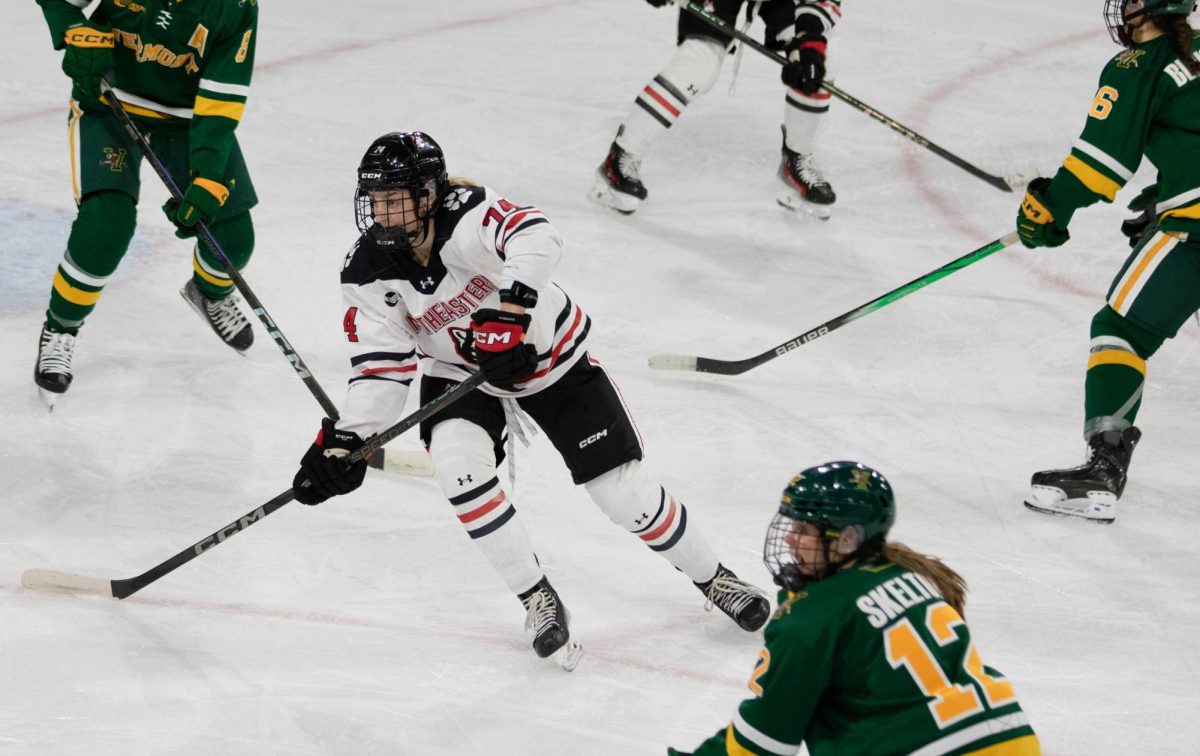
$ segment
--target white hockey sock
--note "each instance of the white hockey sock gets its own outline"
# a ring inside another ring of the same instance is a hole
[[[719,43],[708,39],[690,38],[680,44],[671,63],[650,81],[638,95],[631,113],[618,132],[616,142],[623,150],[639,158],[646,154],[655,142],[677,121],[691,101],[710,90],[719,75],[724,49]]]
[[[819,91],[809,96],[796,89],[788,89],[785,100],[784,121],[786,146],[794,152],[805,155],[812,154],[815,150],[818,137],[825,119],[824,116],[829,108],[831,96],[827,91]]]
[[[608,517],[637,536],[654,551],[658,552],[695,582],[706,582],[716,574],[718,562],[716,554],[698,529],[689,522],[687,509],[653,480],[640,461],[631,461],[585,484],[588,493]]]
[[[453,418],[436,424],[431,434],[430,451],[435,477],[468,535],[481,550],[511,590],[519,595],[533,587],[543,576],[518,513],[502,488],[495,469],[495,455],[492,440],[484,429],[466,420]]]

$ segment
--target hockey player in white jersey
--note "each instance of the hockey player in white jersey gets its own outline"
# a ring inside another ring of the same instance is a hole
[[[582,649],[571,637],[566,609],[540,566],[517,511],[497,475],[511,418],[521,410],[537,423],[559,451],[572,474],[609,518],[631,532],[690,578],[708,599],[748,631],[758,630],[769,616],[767,597],[723,566],[679,500],[668,494],[643,465],[641,440],[616,388],[586,345],[592,319],[551,279],[561,255],[563,240],[538,208],[512,203],[488,188],[447,177],[443,152],[428,134],[388,133],[371,144],[359,166],[355,213],[361,235],[346,260],[341,276],[345,306],[343,328],[350,347],[353,373],[339,421],[324,420],[316,441],[304,456],[294,484],[298,501],[313,505],[361,485],[366,462],[347,467],[341,459],[400,416],[419,363],[425,365],[420,386],[422,404],[480,370],[488,382],[420,425],[421,435],[431,454],[436,479],[459,521],[525,607],[536,655],[555,658],[567,670],[576,665]]]

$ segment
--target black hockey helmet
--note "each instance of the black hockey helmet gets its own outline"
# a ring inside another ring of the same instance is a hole
[[[869,557],[880,551],[895,520],[895,501],[890,482],[876,470],[855,461],[833,461],[803,470],[790,481],[783,491],[780,504],[768,530],[763,549],[764,562],[777,584],[792,592],[799,591],[808,582],[825,578],[837,572],[841,563],[850,559]],[[803,574],[788,538],[798,523],[808,523],[818,527],[826,565],[818,575]],[[839,561],[832,559],[832,547],[848,529],[854,529],[859,546],[853,554],[846,555]]]
[[[1129,12],[1126,7],[1137,0],[1106,0],[1104,10],[1105,22],[1111,37],[1116,43],[1126,47],[1133,47],[1132,31],[1129,24],[1139,18],[1143,17],[1167,16],[1174,15],[1185,17],[1196,10],[1197,4],[1196,0],[1144,0],[1139,7]]]
[[[385,228],[376,222],[370,192],[391,190],[408,190],[417,207],[417,220],[425,221],[436,212],[437,207],[448,191],[448,179],[444,155],[439,145],[426,132],[390,132],[376,139],[367,150],[358,166],[355,202],[355,216],[358,229],[378,244],[385,247],[408,246],[424,234],[428,224],[423,223],[420,230],[406,233],[402,227]]]

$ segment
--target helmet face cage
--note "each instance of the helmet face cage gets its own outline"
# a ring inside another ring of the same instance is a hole
[[[894,497],[889,482],[876,471],[857,462],[837,461],[806,469],[790,481],[783,491],[779,508],[768,530],[763,553],[764,563],[781,587],[794,591],[807,582],[825,578],[835,573],[843,561],[868,555],[882,547],[895,517]],[[816,575],[804,575],[787,539],[798,523],[811,523],[820,528],[826,565]],[[831,547],[848,527],[856,529],[860,537],[858,549],[852,554],[831,558]]]
[[[1142,7],[1131,13],[1126,13],[1126,7],[1134,0],[1105,0],[1104,15],[1106,26],[1113,41],[1124,47],[1131,47],[1135,44],[1132,38],[1132,30],[1128,27],[1129,23],[1143,16],[1151,17],[1169,15],[1187,16],[1196,10],[1197,4],[1196,0],[1144,0]]]
[[[406,248],[423,241],[428,229],[428,220],[437,210],[439,203],[449,189],[444,156],[436,142],[424,132],[394,132],[379,138],[370,146],[360,163],[355,198],[355,219],[358,230],[381,246]],[[372,193],[406,191],[414,209],[414,218],[391,218],[387,228],[376,216]],[[420,227],[410,231],[404,228],[415,221],[420,221]]]

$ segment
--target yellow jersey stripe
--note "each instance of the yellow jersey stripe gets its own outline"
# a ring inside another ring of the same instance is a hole
[[[1146,372],[1146,361],[1135,354],[1121,350],[1104,350],[1090,355],[1087,365],[1087,370],[1103,365],[1122,365],[1133,368],[1144,376]]]
[[[135,105],[118,96],[124,110],[131,114],[143,117],[157,119],[168,119],[170,116],[151,109]],[[105,104],[109,104],[107,97],[101,94],[100,100]]]
[[[219,116],[229,118],[236,121],[240,121],[246,104],[242,102],[233,102],[213,99],[201,96],[197,96],[194,103],[193,112],[195,116]]]
[[[199,265],[194,256],[193,261],[194,272],[204,280],[213,285],[224,288],[228,288],[233,286],[233,282],[228,278],[220,278],[213,275]]]
[[[969,756],[1041,756],[1040,744],[1035,734],[1021,737],[1006,741],[978,750],[969,752]]]
[[[60,271],[56,271],[53,281],[53,289],[64,299],[73,304],[83,306],[90,306],[95,304],[103,291],[90,292],[77,288],[69,283]]]
[[[736,738],[735,729],[731,722],[727,727],[725,743],[727,756],[757,756],[753,752],[747,749],[738,742]]]
[[[1074,155],[1068,155],[1063,164],[1064,168],[1071,173],[1092,192],[1105,198],[1109,201],[1113,201],[1122,184],[1106,176]]]
[[[1161,213],[1160,218],[1172,217],[1188,219],[1200,219],[1200,201],[1198,203],[1184,207],[1172,209]]]
[[[1150,263],[1165,246],[1176,239],[1168,234],[1163,234],[1161,239],[1146,252],[1141,255],[1136,267],[1130,275],[1116,298],[1111,305],[1114,310],[1121,312],[1124,301]]]

